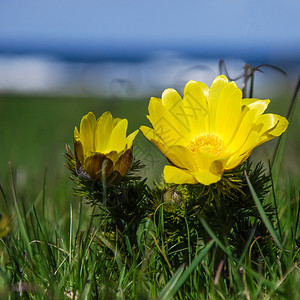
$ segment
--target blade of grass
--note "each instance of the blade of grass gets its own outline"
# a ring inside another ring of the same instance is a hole
[[[206,221],[202,218],[200,218],[201,223],[207,232],[218,246],[229,256],[232,257],[231,254],[231,252],[227,251],[230,249],[226,249],[226,248],[223,244],[218,238],[208,225]]]
[[[242,264],[243,261],[245,257],[249,250],[249,248],[252,242],[252,240],[254,236],[256,228],[256,224],[251,230],[251,232],[248,239],[243,252],[236,266],[236,270],[238,270]]]
[[[167,284],[165,286],[160,293],[157,299],[158,300],[165,300],[170,299],[172,298],[174,294],[173,292],[177,283],[179,280],[184,270],[184,266],[183,265],[178,268],[178,269]]]
[[[178,269],[171,279],[163,289],[159,295],[157,299],[162,300],[164,300],[171,299],[181,287],[188,278],[190,275],[203,259],[211,248],[213,246],[214,242],[212,239],[200,252],[197,257],[193,260],[192,264],[183,272],[184,267],[182,266]]]
[[[12,184],[13,194],[14,204],[18,220],[20,231],[25,243],[26,249],[31,259],[32,257],[32,251],[29,238],[24,224],[23,219],[20,212],[18,202],[17,196],[14,179],[12,166],[11,163],[12,162],[9,162],[10,172]]]
[[[273,176],[272,176],[275,188],[276,187],[278,186],[279,176],[280,176],[281,164],[283,159],[284,153],[287,137],[287,133],[285,133],[280,136],[280,139],[277,144],[275,152],[273,156],[272,163],[271,162],[272,170],[271,168],[272,172]]]
[[[252,276],[258,280],[261,280],[261,284],[264,284],[271,289],[274,288],[274,284],[266,278],[262,278],[261,274],[256,272],[250,267],[240,261],[232,256],[232,254],[230,250],[230,248],[226,248],[224,245],[217,237],[211,229],[207,223],[202,217],[200,220],[203,226],[209,234],[213,239],[216,244],[227,254],[228,258],[237,263],[241,266],[246,270],[248,274]]]
[[[268,218],[260,201],[249,179],[246,171],[244,171],[245,177],[252,196],[257,207],[258,211],[261,216],[263,221],[267,228],[269,232],[280,249],[283,250],[283,247],[272,225],[272,224]]]
[[[170,270],[171,273],[172,271],[172,267],[166,255],[159,245],[155,236],[150,230],[149,233],[152,237],[160,253],[161,253],[165,260],[168,265],[168,266]]]
[[[82,221],[82,197],[79,202],[79,211],[78,224],[76,234],[75,236],[78,236],[81,229]]]

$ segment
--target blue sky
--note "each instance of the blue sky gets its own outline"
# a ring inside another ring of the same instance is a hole
[[[82,0],[1,0],[0,5],[0,49],[13,43],[17,43],[19,47],[26,45],[34,48],[40,44],[50,45],[54,47],[64,47],[70,45],[72,49],[88,47],[92,44],[112,45],[118,48],[120,45],[131,48],[139,47],[160,49],[177,48],[183,48],[228,49],[236,50],[241,49],[247,52],[263,50],[272,55],[299,55],[300,45],[300,20],[299,16],[300,0],[218,0],[202,1],[154,0],[150,1]]]

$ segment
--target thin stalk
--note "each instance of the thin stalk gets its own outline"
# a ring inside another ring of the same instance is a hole
[[[294,237],[296,240],[297,236],[297,230],[299,222],[300,212],[300,191],[299,191],[298,206],[297,216],[296,220],[295,229],[295,235]]]
[[[298,91],[299,93],[300,85],[300,76],[299,76],[297,84],[295,89],[294,92],[292,99],[290,103],[290,105],[287,113],[286,118],[289,119],[295,105],[297,97]]]
[[[6,196],[5,195],[4,191],[0,183],[0,191],[4,199],[5,204],[7,212],[8,210],[9,212],[9,208]]]
[[[72,237],[73,231],[72,233],[73,221],[72,204],[70,204],[70,218],[69,235],[69,263],[71,266],[72,260],[71,254],[72,250]]]
[[[250,87],[249,98],[252,98],[253,97],[254,85],[254,73],[253,71],[250,77]]]
[[[274,202],[275,212],[277,223],[278,228],[280,237],[281,241],[282,239],[282,233],[279,219],[278,208],[276,197],[276,195],[274,183],[272,173],[271,163],[269,159],[268,161],[270,173],[271,185],[272,191]]]
[[[291,115],[295,107],[297,97],[300,87],[300,76],[299,76],[297,84],[295,89],[294,92],[292,99],[291,99],[287,114],[286,116],[287,120],[291,121],[290,120]],[[283,135],[281,135],[278,140],[272,157],[271,164],[273,166],[276,159],[277,158]]]
[[[282,251],[283,249],[283,247],[272,225],[272,224],[268,218],[260,201],[249,179],[246,171],[244,171],[245,177],[249,188],[252,195],[254,201],[257,207],[258,211],[262,218],[262,219],[271,235],[278,246]]]

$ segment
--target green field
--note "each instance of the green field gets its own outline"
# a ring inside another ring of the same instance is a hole
[[[79,126],[82,116],[92,110],[97,117],[109,109],[115,117],[127,118],[129,122],[128,134],[132,132],[142,125],[149,124],[146,118],[149,99],[135,100],[48,96],[0,95],[0,212],[11,219],[9,236],[1,233],[0,258],[0,298],[14,299],[20,297],[27,299],[60,299],[64,297],[74,299],[170,299],[174,295],[180,299],[298,299],[300,278],[298,249],[300,241],[298,226],[299,216],[299,186],[300,121],[298,117],[300,110],[299,104],[294,107],[288,130],[283,136],[279,153],[273,169],[273,178],[280,222],[280,241],[285,248],[268,257],[261,256],[261,266],[254,267],[246,259],[251,247],[245,248],[244,259],[239,265],[233,258],[229,245],[225,245],[212,235],[212,239],[217,246],[226,256],[227,276],[223,276],[217,271],[216,257],[206,255],[212,244],[208,244],[189,261],[190,265],[183,264],[172,269],[159,260],[164,260],[163,249],[159,249],[161,255],[153,255],[151,251],[157,244],[153,242],[149,248],[139,248],[145,255],[133,255],[129,258],[125,258],[117,251],[113,251],[113,257],[95,241],[103,225],[100,217],[91,218],[92,208],[81,198],[73,195],[74,183],[69,179],[70,173],[64,165],[65,144],[70,144],[73,150],[73,131],[75,126]],[[151,188],[154,181],[161,182],[161,174],[163,166],[167,161],[158,150],[139,133],[134,146],[135,156],[147,167],[139,172],[142,177],[148,178],[147,183]],[[252,157],[254,161],[263,160],[268,170],[268,157],[272,158],[278,139],[256,149]],[[291,95],[279,95],[278,99],[272,99],[268,111],[283,115],[287,114]],[[274,207],[274,194],[268,193],[267,199]],[[279,236],[278,223],[274,218],[274,233]]]

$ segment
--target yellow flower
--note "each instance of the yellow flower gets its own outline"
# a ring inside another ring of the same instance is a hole
[[[102,183],[104,178],[107,184],[117,183],[128,171],[132,163],[132,153],[133,141],[138,132],[138,130],[126,137],[126,133],[128,125],[127,119],[113,118],[110,112],[105,112],[97,121],[95,115],[91,112],[90,112],[82,118],[80,126],[80,134],[76,126],[74,132],[74,144],[76,161],[77,165],[76,167],[78,175]]]
[[[167,183],[181,184],[186,183],[191,184],[200,183],[207,185],[219,181],[225,171],[233,169],[247,159],[255,147],[269,140],[282,134],[288,126],[288,121],[283,117],[273,114],[263,114],[270,101],[266,100],[242,98],[242,92],[234,82],[229,82],[225,76],[221,75],[216,78],[209,89],[203,82],[189,81],[185,86],[183,98],[173,89],[167,89],[162,93],[162,98],[151,98],[149,105],[149,113],[148,118],[152,124],[154,129],[142,125],[141,129],[146,138],[153,142],[167,158],[172,166],[164,166],[164,178]]]

